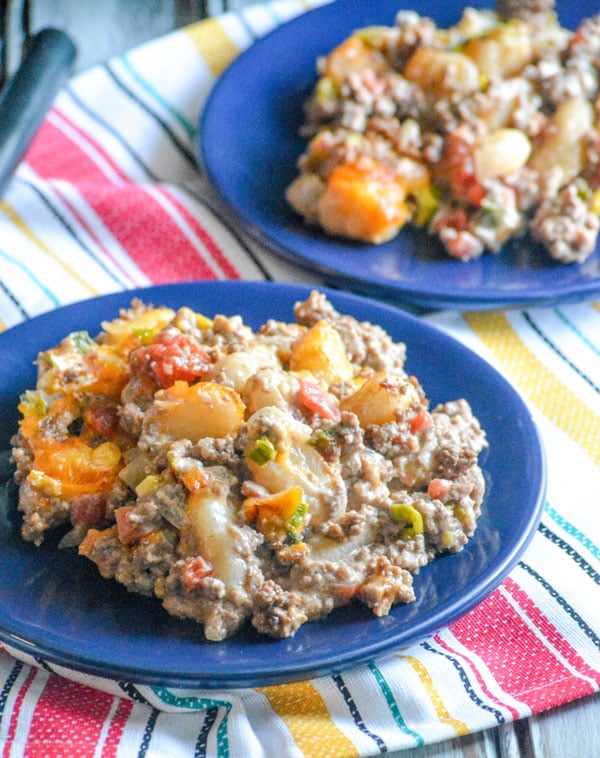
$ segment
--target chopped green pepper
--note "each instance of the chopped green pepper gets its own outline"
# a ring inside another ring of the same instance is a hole
[[[316,86],[316,100],[320,103],[338,99],[340,95],[339,89],[331,78],[324,76],[319,79]]]
[[[93,350],[97,345],[92,339],[87,331],[76,331],[78,332],[73,332],[69,335],[77,350],[79,352],[83,354],[87,353]]]
[[[297,544],[302,540],[301,530],[304,524],[305,518],[307,511],[307,505],[305,502],[301,502],[291,517],[287,525],[287,540],[288,544]]]
[[[48,405],[45,399],[39,391],[35,390],[26,390],[24,394],[21,397],[21,402],[29,407],[37,416],[41,417],[45,415],[48,409]]]
[[[393,503],[391,506],[391,515],[394,521],[410,524],[411,525],[402,530],[402,539],[409,539],[418,534],[424,534],[424,523],[422,514],[411,504],[403,503]]]
[[[316,428],[310,438],[310,444],[318,450],[322,451],[328,448],[335,440],[335,435],[331,430],[322,428]]]
[[[439,206],[440,200],[440,193],[438,189],[430,184],[427,184],[412,191],[412,195],[416,206],[415,212],[413,218],[413,222],[418,226],[423,226],[429,222]]]
[[[155,328],[132,327],[133,334],[139,338],[143,346],[149,345],[152,341],[153,337],[157,334],[158,330]]]
[[[277,453],[275,446],[267,436],[265,435],[258,438],[253,446],[247,453],[247,457],[262,467],[275,458]]]

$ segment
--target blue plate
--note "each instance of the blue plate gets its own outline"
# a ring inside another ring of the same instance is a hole
[[[408,346],[408,370],[420,378],[433,403],[467,397],[487,432],[490,446],[480,457],[488,488],[477,533],[461,553],[437,559],[415,578],[416,603],[394,608],[388,617],[377,619],[364,606],[354,605],[340,610],[324,620],[303,626],[291,640],[272,640],[258,635],[250,628],[221,643],[207,643],[199,625],[170,617],[157,600],[127,593],[121,585],[101,579],[94,564],[72,551],[56,551],[57,537],[50,537],[40,549],[20,539],[21,516],[16,509],[16,488],[4,484],[0,515],[0,567],[0,640],[19,650],[86,673],[144,683],[204,688],[257,686],[296,680],[340,671],[426,637],[466,613],[502,582],[531,539],[541,516],[545,487],[545,467],[541,443],[527,407],[505,379],[479,357],[437,329],[401,311],[358,296],[329,291],[329,298],[340,311],[380,324]],[[254,329],[268,319],[293,320],[293,302],[306,298],[309,288],[269,283],[205,282],[168,285],[100,297],[50,312],[0,334],[0,450],[6,450],[17,427],[17,405],[20,393],[35,385],[36,374],[33,362],[38,352],[58,343],[69,331],[85,329],[96,335],[103,320],[112,318],[136,296],[153,305],[190,306],[208,315],[240,313]]]
[[[261,39],[236,59],[219,79],[204,108],[199,131],[199,159],[226,215],[239,224],[256,240],[282,256],[325,277],[326,282],[419,308],[474,310],[576,301],[600,293],[600,252],[598,248],[584,264],[563,265],[553,261],[527,237],[509,245],[498,256],[488,253],[477,260],[466,263],[446,258],[438,242],[422,230],[406,228],[393,240],[381,246],[358,244],[332,238],[306,226],[285,202],[284,191],[296,174],[296,161],[306,145],[297,132],[303,120],[303,104],[316,80],[315,60],[332,49],[357,28],[372,24],[392,24],[399,7],[409,7],[435,19],[443,27],[458,21],[461,7],[445,0],[413,0],[403,5],[397,0],[380,0],[375,4],[360,0],[339,0],[300,16]],[[557,9],[562,25],[575,29],[581,19],[598,13],[598,0],[558,0]],[[491,2],[469,2],[473,7],[491,7]]]

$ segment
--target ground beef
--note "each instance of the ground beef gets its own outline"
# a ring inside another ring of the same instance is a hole
[[[565,264],[583,262],[598,245],[600,207],[600,157],[595,145],[600,93],[600,14],[583,21],[575,32],[561,26],[552,0],[497,0],[496,11],[466,8],[457,24],[439,30],[431,19],[410,11],[399,11],[394,25],[359,29],[316,63],[319,79],[307,103],[302,135],[310,139],[297,162],[298,174],[286,190],[286,201],[310,225],[320,226],[326,234],[375,245],[387,243],[409,222],[435,235],[448,255],[465,262],[502,250],[512,240],[531,232],[553,259]],[[401,355],[386,358],[387,350],[377,348],[378,334],[371,340],[350,324],[339,327],[351,352],[367,366],[388,368],[402,363]],[[576,222],[584,227],[579,235],[567,224],[567,214],[548,205],[576,179],[588,180],[590,192],[580,199]],[[321,316],[333,319],[315,302],[299,317],[308,325]]]
[[[508,20],[512,18],[519,18],[530,21],[538,19],[542,22],[547,19],[547,15],[555,10],[555,0],[496,0],[496,7],[501,18]]]
[[[563,188],[557,196],[541,205],[534,217],[532,226],[535,237],[546,246],[553,258],[563,263],[580,262],[584,261],[594,249],[600,228],[600,219],[597,214],[590,211],[588,202],[589,188],[581,181],[572,183]]]
[[[386,615],[394,604],[414,601],[412,576],[441,553],[461,550],[475,530],[486,488],[477,457],[488,443],[466,400],[459,399],[431,408],[417,378],[404,374],[405,347],[380,327],[337,312],[323,294],[315,291],[295,308],[299,324],[270,321],[254,332],[238,317],[217,316],[211,320],[190,310],[145,309],[138,301],[97,339],[72,335],[40,359],[45,368],[37,388],[22,396],[25,417],[12,442],[24,539],[40,544],[49,528],[68,527],[59,544],[94,562],[103,578],[116,580],[130,591],[158,598],[168,613],[202,624],[207,640],[220,641],[250,622],[259,632],[276,637],[292,636],[302,624],[323,618],[335,608],[354,601],[365,603],[377,615]],[[337,334],[342,355],[332,356],[318,344],[323,323]],[[244,372],[236,361],[229,374],[223,357],[247,358]],[[107,354],[114,371],[91,375]],[[194,373],[194,355],[202,357],[200,374]],[[151,365],[146,348],[159,344]],[[161,387],[159,377],[174,380]]]

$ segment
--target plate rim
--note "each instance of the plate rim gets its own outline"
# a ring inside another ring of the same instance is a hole
[[[434,335],[448,346],[470,353],[476,361],[485,365],[493,377],[502,384],[522,410],[524,423],[529,425],[528,431],[535,446],[530,453],[536,457],[539,467],[539,479],[536,483],[536,496],[527,521],[527,528],[511,545],[511,549],[495,562],[493,572],[478,574],[475,588],[467,593],[467,602],[445,601],[453,610],[442,609],[411,625],[411,632],[394,633],[390,640],[384,634],[357,652],[339,656],[334,663],[315,656],[305,663],[296,661],[274,673],[250,671],[218,675],[213,672],[184,674],[174,670],[159,674],[147,667],[117,665],[94,657],[69,653],[55,644],[31,641],[6,628],[6,620],[0,617],[0,643],[28,655],[38,655],[48,662],[73,670],[111,679],[127,679],[143,684],[161,684],[167,686],[190,686],[211,689],[227,687],[243,687],[290,682],[336,672],[361,664],[430,635],[470,611],[500,584],[514,566],[535,535],[543,510],[547,485],[546,459],[542,440],[536,423],[519,393],[495,368],[471,349],[436,325],[422,320],[393,306],[362,295],[332,290],[326,287],[265,281],[214,281],[210,282],[186,282],[154,286],[113,293],[81,301],[47,312],[8,329],[0,335],[0,347],[27,332],[64,315],[75,316],[91,306],[96,311],[104,311],[104,305],[114,310],[116,302],[122,307],[134,297],[152,296],[144,302],[156,302],[156,296],[163,292],[179,296],[196,288],[218,292],[224,287],[234,293],[243,290],[259,293],[272,288],[293,300],[305,298],[311,290],[317,289],[327,295],[337,307],[347,309],[356,303],[369,311],[374,310],[393,319],[395,329],[408,322],[420,335]],[[415,350],[408,345],[408,357]],[[181,305],[189,304],[182,300]]]

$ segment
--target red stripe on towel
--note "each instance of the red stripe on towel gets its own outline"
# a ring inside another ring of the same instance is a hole
[[[591,668],[582,657],[561,634],[558,630],[520,586],[512,579],[508,577],[504,584],[504,588],[508,591],[529,618],[566,661],[583,676],[589,677],[600,686],[600,671]]]
[[[155,188],[166,200],[162,204],[144,185],[131,183],[115,162],[91,137],[58,111],[54,111],[51,118],[45,120],[40,132],[27,153],[26,160],[34,172],[43,179],[67,181],[74,185],[111,235],[152,283],[204,279],[239,278],[239,272],[202,224],[168,193],[155,184]],[[187,236],[166,208],[170,203],[190,227]],[[64,122],[65,128],[59,126]]]
[[[25,681],[21,687],[15,700],[11,713],[6,740],[3,752],[3,758],[10,756],[12,746],[17,730],[20,713],[29,689],[39,670],[32,668],[29,672]]]
[[[230,278],[239,278],[239,272],[233,265],[230,260],[226,258],[221,249],[207,231],[200,223],[198,219],[190,213],[188,209],[163,187],[157,187],[157,190],[173,204],[181,214],[185,221],[190,227],[223,271]]]
[[[464,646],[474,651],[485,663],[502,688],[514,698],[528,706],[534,714],[591,693],[593,689],[590,683],[573,674],[546,646],[501,593],[497,590],[464,618],[451,625],[451,631]]]
[[[114,177],[109,179],[106,168],[110,168],[123,183],[131,181],[114,162],[112,158],[101,148],[85,150],[57,125],[61,122],[57,112],[53,112],[54,120],[47,116],[25,155],[24,159],[40,177],[46,180],[62,180],[73,183],[81,188],[88,185],[95,186],[99,184],[114,183]],[[90,141],[78,128],[73,129],[88,145]],[[71,127],[72,122],[61,115],[61,119]],[[106,162],[106,166],[101,165],[100,157]]]
[[[24,758],[38,758],[42,755],[46,758],[90,758],[94,755],[106,720],[110,712],[115,697],[87,686],[81,685],[57,676],[51,676],[36,705],[30,727],[27,745]]]
[[[468,665],[473,676],[479,685],[483,693],[488,699],[492,703],[504,709],[510,713],[512,718],[516,720],[520,718],[518,710],[511,705],[502,701],[498,698],[490,691],[478,669],[474,661],[466,655],[458,651],[443,640],[438,633],[434,638],[437,644],[454,656],[464,661]]]
[[[127,722],[133,709],[133,702],[123,698],[119,700],[116,712],[111,721],[101,754],[103,758],[116,758],[119,745],[121,739]]]

